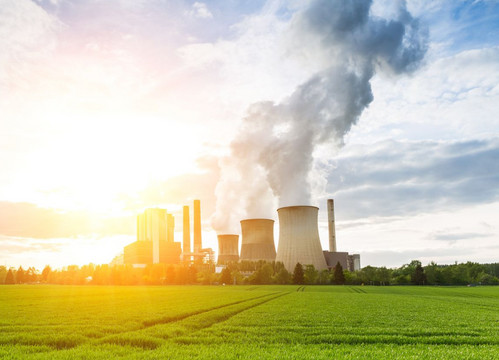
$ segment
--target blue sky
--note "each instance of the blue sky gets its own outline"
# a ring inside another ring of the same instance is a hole
[[[216,248],[216,234],[211,225],[217,208],[216,186],[223,174],[224,161],[251,105],[263,101],[284,104],[299,86],[329,66],[336,46],[326,49],[298,21],[309,5],[299,1],[140,1],[0,0],[0,95],[0,262],[12,266],[107,262],[134,238],[135,215],[147,206],[164,206],[177,216],[177,230],[181,231],[181,206],[201,198],[206,245]],[[499,3],[495,1],[406,1],[407,9],[428,34],[428,49],[415,70],[396,75],[379,67],[369,83],[374,97],[344,137],[341,147],[333,140],[314,145],[312,166],[304,183],[311,185],[311,203],[320,207],[320,229],[323,246],[327,244],[324,201],[331,196],[336,199],[339,249],[362,254],[362,264],[399,266],[417,257],[424,262],[499,261],[499,188]],[[404,2],[374,1],[370,15],[391,20]],[[271,198],[264,206],[272,217],[279,201]],[[241,206],[235,217],[246,216]],[[105,249],[95,256],[96,245]],[[263,191],[254,180],[253,188]]]

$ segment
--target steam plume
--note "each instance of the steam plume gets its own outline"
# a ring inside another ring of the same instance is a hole
[[[217,206],[212,223],[217,231],[237,231],[239,220],[245,217],[273,217],[276,198],[279,206],[310,204],[311,189],[309,176],[314,164],[313,152],[317,146],[326,142],[332,142],[341,147],[345,135],[357,121],[363,111],[373,100],[370,81],[377,70],[397,74],[414,70],[423,58],[427,48],[427,37],[425,32],[407,10],[404,2],[398,2],[390,19],[373,16],[371,10],[372,0],[315,0],[291,19],[288,32],[296,36],[294,43],[321,53],[324,60],[321,70],[295,89],[293,93],[281,103],[263,102],[252,104],[249,108],[238,133],[231,144],[231,155],[221,160],[222,174],[216,190]]]

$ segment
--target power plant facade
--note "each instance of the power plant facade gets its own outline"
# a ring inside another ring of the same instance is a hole
[[[339,263],[345,269],[352,271],[360,270],[360,255],[337,251],[334,211],[334,200],[328,199],[327,206],[329,251],[323,251],[319,237],[318,218],[318,208],[313,206],[291,206],[278,208],[279,230],[279,241],[276,253],[274,238],[274,220],[261,218],[241,220],[241,251],[239,256],[239,234],[218,234],[218,264],[223,265],[241,260],[251,261],[282,262],[287,270],[293,272],[297,263],[304,265],[313,265],[317,270],[332,269]],[[166,209],[150,208],[137,216],[137,241],[125,246],[123,256],[123,263],[141,266],[160,263],[169,264],[179,263],[181,259],[185,263],[214,263],[213,249],[202,249],[201,205],[199,200],[193,200],[193,244],[191,244],[191,235],[189,206],[183,206],[183,244],[174,241],[175,220],[173,214],[169,214]]]
[[[241,221],[241,227],[242,239],[240,260],[258,261],[262,260],[270,262],[274,261],[276,257],[276,253],[274,241],[274,220],[268,219],[247,219]]]
[[[276,257],[276,261],[282,262],[287,270],[292,272],[298,262],[304,265],[313,265],[318,271],[327,269],[327,264],[323,254],[319,236],[318,225],[318,208],[311,206],[291,206],[278,209],[279,225],[279,243]]]
[[[174,219],[173,215],[167,213],[166,209],[150,208],[137,216],[137,241],[124,247],[123,261],[125,264],[142,265],[154,263],[164,263],[171,264],[178,263],[181,251],[180,243],[174,242]]]
[[[235,234],[222,234],[217,236],[218,238],[218,264],[226,264],[230,262],[237,262],[239,259],[239,253],[238,249],[239,235]]]

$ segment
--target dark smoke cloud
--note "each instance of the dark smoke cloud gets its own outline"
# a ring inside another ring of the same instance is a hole
[[[295,51],[306,51],[308,45],[314,51],[319,51],[324,59],[322,69],[302,84],[286,99],[280,103],[262,102],[251,105],[231,146],[231,155],[221,160],[221,178],[216,190],[217,200],[217,210],[213,220],[213,226],[218,232],[238,230],[238,221],[245,217],[272,217],[276,198],[279,206],[310,204],[311,200],[310,174],[314,164],[314,150],[319,145],[330,141],[333,149],[342,145],[344,136],[357,121],[363,110],[373,101],[370,80],[377,70],[395,74],[411,71],[422,61],[427,48],[426,31],[420,27],[418,20],[412,17],[407,10],[404,2],[399,3],[391,19],[376,17],[370,13],[372,1],[315,0],[290,20],[288,32],[295,37]]]

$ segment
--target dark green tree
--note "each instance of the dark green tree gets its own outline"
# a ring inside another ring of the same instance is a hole
[[[294,269],[293,276],[293,284],[304,284],[304,271],[303,266],[299,263],[297,263]]]
[[[287,284],[291,283],[291,275],[283,266],[277,274],[275,278],[275,282],[278,284]]]
[[[304,275],[304,279],[305,283],[311,285],[316,283],[318,279],[319,275],[318,271],[315,269],[314,265],[306,265],[305,268]]]
[[[412,274],[411,277],[411,282],[416,285],[424,285],[426,282],[426,275],[424,272],[424,270],[420,262],[419,262],[414,269]]]
[[[5,284],[8,285],[15,284],[14,274],[13,273],[11,269],[9,269],[6,276],[5,280]]]
[[[334,282],[336,285],[344,285],[346,281],[345,276],[343,272],[343,269],[339,261],[338,261],[335,267],[334,268],[334,272],[333,276]]]

